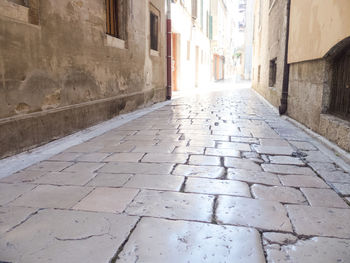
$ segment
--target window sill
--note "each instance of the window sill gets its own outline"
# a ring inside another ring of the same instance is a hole
[[[151,57],[152,56],[159,57],[159,51],[158,51],[151,49],[150,52]]]
[[[106,34],[105,42],[105,46],[113,47],[121,49],[126,49],[125,41],[121,39],[111,36]]]
[[[29,8],[24,6],[13,3],[6,1],[0,1],[0,15],[3,16],[19,21],[26,23],[29,23]]]

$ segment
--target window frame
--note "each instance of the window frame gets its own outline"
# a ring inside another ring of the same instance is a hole
[[[127,22],[128,24],[127,7],[128,9],[127,1],[123,0],[105,0],[106,23],[106,34],[109,36],[119,39],[123,41],[127,41]]]
[[[161,47],[160,43],[161,35],[161,14],[159,10],[151,3],[149,3],[149,46],[150,54],[153,56],[159,56],[160,51]],[[152,17],[155,18],[156,24],[156,25],[152,24]],[[156,43],[156,49],[154,49],[154,43]],[[156,35],[154,37],[153,33],[155,33],[156,31]],[[155,41],[155,42],[152,41],[156,40]]]

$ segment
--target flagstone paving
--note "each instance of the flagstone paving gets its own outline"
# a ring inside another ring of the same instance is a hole
[[[284,119],[280,117],[251,90],[237,86],[174,100],[169,104],[88,141],[72,147],[50,158],[0,180],[0,262],[40,263],[45,262],[148,262],[152,263],[179,262],[233,262],[237,263],[292,262],[304,263],[315,262],[350,262],[350,172],[334,161],[336,157],[321,151],[310,136]]]

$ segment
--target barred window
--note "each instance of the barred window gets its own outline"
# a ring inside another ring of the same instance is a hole
[[[126,32],[126,24],[127,19],[126,14],[127,14],[126,9],[127,9],[126,0],[106,0],[106,32],[107,34],[120,39],[125,40],[127,35]]]
[[[150,15],[150,46],[152,50],[158,51],[158,35],[159,19],[157,15],[153,12],[151,10]]]

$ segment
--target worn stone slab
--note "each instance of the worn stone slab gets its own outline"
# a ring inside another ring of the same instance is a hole
[[[189,159],[189,164],[192,165],[199,165],[216,166],[220,166],[221,164],[220,157],[214,156],[196,155],[191,155]]]
[[[206,194],[223,195],[233,195],[238,196],[251,197],[249,187],[247,184],[239,181],[225,180],[212,179],[198,178],[188,178],[186,182],[185,192],[200,193]]]
[[[279,178],[281,182],[284,186],[296,187],[300,187],[319,188],[330,188],[323,180],[315,176],[292,175],[291,175],[279,175]]]
[[[50,172],[34,181],[35,184],[42,184],[63,185],[75,185],[82,186],[86,184],[93,178],[97,175],[94,173],[82,171],[83,172]]]
[[[350,238],[350,226],[349,222],[350,214],[350,209],[329,208],[323,207],[314,207],[298,205],[287,205],[286,207],[288,211],[289,216],[291,220],[295,230],[298,235],[326,236],[329,237]]]
[[[45,171],[50,172],[50,171],[54,172],[57,171],[61,171],[66,168],[74,164],[73,162],[67,162],[49,161],[44,161],[37,164],[33,165],[23,171],[33,170],[31,171]]]
[[[227,156],[240,158],[240,151],[239,151],[232,149],[224,149],[210,148],[206,148],[205,153],[205,155],[218,156]]]
[[[32,215],[38,210],[34,208],[18,207],[0,207],[0,236],[6,232],[10,230],[24,221]],[[0,261],[1,259],[1,252],[0,254]]]
[[[253,148],[260,154],[278,155],[286,155],[288,156],[292,154],[293,152],[293,148],[289,147],[277,146],[267,146],[257,145]]]
[[[172,219],[194,220],[196,221],[211,222],[214,197],[207,195],[184,193],[155,191],[151,190],[142,190],[132,203],[128,207],[125,212],[131,215],[145,216],[158,217]]]
[[[40,211],[15,229],[8,233],[0,237],[0,260],[8,262],[38,263],[57,262],[73,263],[80,262],[92,263],[101,262],[109,262],[113,257],[128,235],[137,222],[138,218],[124,215],[63,210],[57,210],[50,209]]]
[[[166,191],[179,191],[184,181],[184,177],[182,176],[168,175],[155,175],[135,174],[125,185],[125,187],[133,188],[148,189]]]
[[[179,154],[153,153],[148,153],[143,157],[141,161],[143,162],[158,163],[184,163],[187,161],[188,157],[188,155],[186,154]]]
[[[14,200],[18,197],[27,192],[31,190],[35,187],[34,185],[26,184],[10,184],[0,183],[0,205],[4,205]]]
[[[260,138],[266,138],[277,139],[281,137],[272,129],[267,126],[260,127],[258,126],[253,127],[255,128],[251,128],[248,130],[252,133],[253,137]],[[244,132],[247,129],[243,128],[240,130]]]
[[[338,183],[332,183],[332,185],[340,194],[345,195],[350,195],[350,184]]]
[[[314,169],[314,170],[318,172],[318,173],[323,172],[337,171],[338,169],[334,163],[330,163],[314,162],[309,162],[308,165]]]
[[[106,153],[116,153],[127,152],[131,152],[134,148],[135,150],[136,145],[128,143],[124,143],[122,144],[114,145],[110,145],[106,146],[99,150],[99,152]]]
[[[68,161],[73,161],[78,158],[78,157],[82,155],[82,153],[65,152],[58,154],[54,156],[49,159],[51,161],[65,161],[70,162]]]
[[[34,181],[44,175],[48,173],[47,171],[36,171],[24,170],[19,172],[18,172],[8,176],[0,179],[0,183],[29,183]]]
[[[70,208],[89,193],[93,189],[91,188],[75,186],[61,186],[43,185],[39,185],[34,189],[24,194],[20,197],[14,201],[10,203],[10,205],[17,206],[31,207],[44,208]]]
[[[345,183],[350,184],[350,174],[342,171],[336,170],[338,171],[320,171],[318,172],[322,178],[328,182],[337,183]]]
[[[290,165],[269,164],[268,164],[263,164],[261,165],[264,171],[279,174],[283,174],[302,175],[309,175],[311,176],[316,174],[308,167],[302,167]]]
[[[101,187],[95,189],[91,192],[77,204],[72,208],[76,210],[94,211],[99,212],[122,213],[125,209],[128,204],[132,201],[139,191],[139,190],[135,189],[121,188],[111,188]]]
[[[263,234],[263,238],[264,244],[276,244],[283,245],[287,244],[294,243],[297,241],[297,237],[292,234],[285,233],[271,232],[266,232],[264,233]]]
[[[92,173],[96,171],[100,168],[103,167],[104,163],[92,162],[78,162],[80,163],[75,163],[75,164],[63,170],[65,172],[78,172],[82,173],[83,172],[88,173]]]
[[[251,151],[251,149],[250,145],[246,143],[230,142],[217,142],[217,148],[220,149],[231,149],[237,151]]]
[[[121,252],[116,262],[152,262],[156,263],[165,262],[169,263],[188,262],[229,262],[252,263],[264,263],[265,259],[260,240],[260,235],[255,229],[231,226],[221,226],[196,222],[174,221],[151,218],[143,218],[139,223]]]
[[[254,138],[243,137],[239,137],[231,136],[230,139],[231,142],[236,142],[245,143],[254,144],[258,143],[258,139]]]
[[[104,173],[122,173],[143,174],[169,174],[172,170],[174,165],[172,164],[167,164],[145,163],[124,163],[120,162],[122,163],[108,163],[97,172]]]
[[[304,153],[308,154],[307,155],[305,158],[305,159],[307,162],[311,162],[332,163],[333,161],[326,155],[319,151],[308,151]]]
[[[104,160],[106,162],[139,162],[145,154],[146,153],[132,153],[126,152],[128,153],[117,153],[113,154]]]
[[[123,174],[103,173],[99,173],[86,185],[90,186],[99,187],[120,187],[124,185],[132,176],[132,174]]]
[[[187,147],[187,146],[189,142],[188,140],[180,140],[178,141],[161,141],[157,143],[157,146],[160,147],[170,148],[183,147]],[[175,148],[172,152],[173,154],[174,152]]]
[[[331,207],[346,208],[350,208],[344,201],[342,198],[340,198],[336,192],[330,189],[323,189],[305,188],[301,188],[302,191],[306,197],[309,202],[311,206]]]
[[[202,147],[215,147],[215,141],[213,140],[201,140],[191,139],[189,142],[189,146]]]
[[[172,153],[175,148],[175,146],[173,145],[169,145],[168,147],[160,146],[136,146],[136,148],[132,150],[132,152],[147,153]]]
[[[227,178],[231,180],[237,180],[252,183],[257,183],[269,185],[277,185],[277,186],[281,185],[280,181],[277,175],[265,172],[257,171],[250,171],[239,169],[234,169],[230,168],[229,170],[228,168]]]
[[[262,146],[279,147],[287,147],[291,148],[291,147],[287,140],[279,139],[259,139],[260,145]]]
[[[96,153],[90,153],[84,154],[80,156],[75,160],[78,162],[101,162],[110,154],[98,152]]]
[[[247,170],[252,171],[262,171],[261,166],[251,160],[247,159],[233,158],[229,157],[225,157],[224,159],[224,163],[225,167]]]
[[[269,156],[269,159],[272,164],[279,164],[296,165],[304,165],[303,161],[297,158],[288,156]]]
[[[95,144],[92,142],[86,142],[88,143],[83,143],[72,147],[64,151],[66,152],[70,152],[85,153],[95,152],[99,150],[104,147],[101,145]]]
[[[204,154],[204,147],[188,146],[179,146],[178,148],[177,146],[173,152],[173,153],[177,153],[192,154]]]
[[[283,206],[279,202],[252,199],[240,197],[220,196],[218,199],[218,205],[216,211],[216,215],[217,221],[223,224],[246,226],[267,230],[282,231],[292,232],[292,226],[287,216],[287,212]]]
[[[307,151],[315,151],[318,149],[315,146],[308,142],[300,141],[289,141],[291,144],[300,150]]]
[[[229,141],[229,137],[228,136],[220,135],[213,135],[207,134],[209,135],[194,134],[188,133],[184,133],[183,136],[184,139],[188,139],[196,141]]]
[[[254,184],[251,188],[253,196],[257,199],[276,201],[283,203],[303,203],[307,201],[300,191],[294,188],[289,187],[275,186],[266,186],[262,185]]]
[[[179,165],[174,169],[173,174],[176,175],[194,177],[214,178],[218,178],[224,175],[225,171],[226,170],[222,167],[214,166],[204,166],[184,165]]]
[[[350,262],[350,240],[333,238],[319,237],[315,237],[307,240],[300,240],[295,244],[290,245],[281,247],[281,249],[267,249],[267,258],[268,262],[283,262],[290,263],[294,262],[303,263],[310,263],[315,262],[319,263],[342,262]]]

